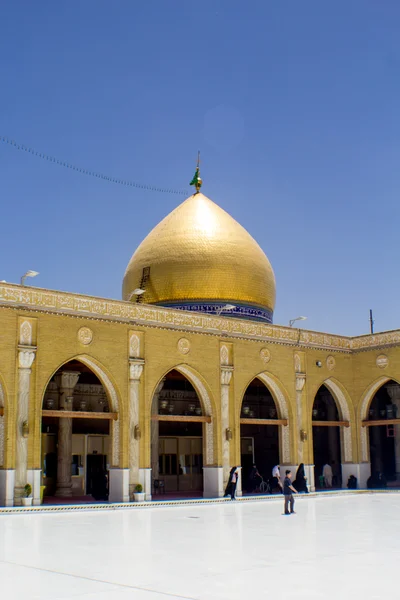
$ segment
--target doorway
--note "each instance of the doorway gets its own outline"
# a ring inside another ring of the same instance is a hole
[[[62,366],[51,379],[44,395],[42,415],[42,486],[44,490],[44,499],[46,503],[59,502],[84,503],[99,499],[107,501],[108,493],[109,445],[110,433],[110,420],[117,417],[110,412],[107,395],[99,379],[88,367],[77,360],[73,360]]]
[[[210,422],[211,418],[203,415],[203,409],[195,389],[185,376],[176,370],[172,370],[165,377],[159,386],[153,399],[152,416],[152,430],[151,441],[153,493],[155,496],[161,491],[166,494],[181,497],[201,497],[203,492],[203,429],[206,423]]]
[[[281,424],[275,402],[269,390],[263,382],[256,378],[249,385],[246,391],[242,402],[240,424],[242,480],[242,487],[244,492],[251,492],[254,484],[249,480],[253,464],[256,464],[258,471],[266,482],[271,479],[273,467],[279,463],[279,425]]]
[[[315,477],[315,488],[322,489],[329,487],[338,488],[342,488],[341,449],[341,434],[340,429],[341,425],[339,412],[334,398],[326,386],[322,385],[319,389],[315,397],[312,410],[313,432],[314,471]],[[324,478],[324,466],[327,465],[331,468],[331,477],[329,469],[325,472],[326,478]]]
[[[397,404],[400,400],[400,386],[397,382],[390,380],[381,387],[374,395],[369,408],[367,422],[369,432],[371,475],[367,483],[370,488],[385,487],[388,483],[391,487],[400,486],[400,423]]]

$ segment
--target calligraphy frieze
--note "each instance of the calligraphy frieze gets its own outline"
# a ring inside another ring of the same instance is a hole
[[[345,352],[400,343],[400,331],[396,331],[352,338],[279,326],[260,322],[193,313],[174,309],[155,306],[144,306],[139,304],[47,290],[38,289],[3,283],[0,287],[0,304],[7,306],[16,306],[89,316],[96,318],[103,317],[111,319],[132,321],[169,328],[177,328],[219,334],[223,333],[229,335],[253,339],[268,340],[278,343],[298,345],[340,350]]]

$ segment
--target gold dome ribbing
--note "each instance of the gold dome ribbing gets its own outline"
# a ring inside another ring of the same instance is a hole
[[[140,287],[144,267],[150,267],[150,278],[146,285],[141,301],[148,304],[184,301],[234,302],[266,308],[273,311],[275,304],[275,278],[270,262],[258,244],[241,225],[234,220],[230,215],[201,193],[196,193],[187,199],[160,222],[148,235],[133,254],[126,271],[123,284],[123,299],[129,300],[133,290]]]

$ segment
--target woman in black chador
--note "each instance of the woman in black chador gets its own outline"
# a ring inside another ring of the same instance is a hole
[[[237,485],[238,477],[238,468],[239,467],[235,466],[231,469],[225,492],[224,497],[231,496],[231,500],[235,500],[235,494]]]
[[[307,485],[307,481],[305,475],[304,463],[301,463],[298,468],[296,474],[296,478],[294,482],[293,481],[293,485],[297,491],[298,492],[303,492],[308,493]]]

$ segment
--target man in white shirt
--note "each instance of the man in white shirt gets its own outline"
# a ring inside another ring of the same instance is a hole
[[[322,472],[324,479],[326,488],[332,488],[332,483],[333,473],[332,468],[327,462],[323,467],[323,472]]]
[[[277,482],[281,489],[282,489],[282,484],[280,478],[280,467],[281,466],[277,465],[272,469],[272,477],[277,479]]]

